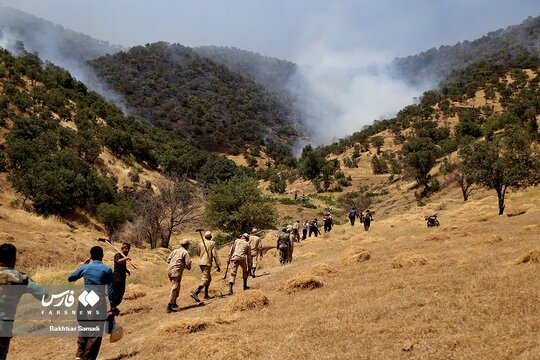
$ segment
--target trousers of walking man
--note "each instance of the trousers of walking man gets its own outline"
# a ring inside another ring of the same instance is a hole
[[[249,238],[248,234],[245,233],[235,240],[232,245],[229,253],[229,257],[228,264],[232,264],[231,272],[229,280],[229,294],[233,294],[233,288],[235,281],[238,267],[242,267],[243,283],[243,289],[248,290],[249,288],[247,282],[252,261],[251,252],[251,248],[248,242]]]
[[[262,241],[260,237],[256,235],[258,233],[258,229],[254,228],[251,232],[251,234],[249,237],[249,242],[251,250],[252,263],[251,266],[250,273],[253,278],[255,277],[255,273],[257,266],[259,260],[262,260],[263,254]]]
[[[84,328],[95,328],[100,330],[89,333],[83,332],[79,333],[77,344],[77,350],[76,359],[85,360],[94,360],[97,358],[103,338],[103,333],[107,312],[105,298],[105,294],[102,288],[107,285],[107,294],[109,297],[110,307],[114,309],[115,305],[112,301],[113,287],[113,273],[111,268],[102,263],[103,255],[104,257],[103,249],[99,246],[95,246],[90,249],[90,258],[92,262],[82,266],[69,275],[68,281],[73,282],[83,277],[85,290],[89,292],[93,291],[97,293],[99,300],[97,304],[93,306],[93,309],[100,309],[99,316],[94,315],[89,316],[83,304],[79,301],[77,311],[77,319],[80,325]]]
[[[180,242],[180,247],[172,251],[167,260],[168,266],[168,275],[171,285],[169,300],[166,310],[167,313],[175,312],[181,310],[177,303],[177,299],[179,295],[182,277],[184,269],[191,270],[191,259],[188,251],[190,243],[190,239],[185,239]]]
[[[211,274],[212,264],[215,262],[217,272],[220,272],[220,262],[215,242],[211,240],[212,238],[212,233],[208,230],[204,235],[204,239],[198,244],[196,253],[200,257],[199,264],[202,274],[201,282],[191,296],[196,302],[200,302],[198,295],[204,288],[204,299],[209,299],[209,289],[212,279]]]

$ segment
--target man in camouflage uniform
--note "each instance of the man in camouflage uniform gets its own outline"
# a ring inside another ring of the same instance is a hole
[[[238,267],[242,267],[243,277],[243,289],[248,291],[247,281],[252,261],[251,252],[251,248],[248,242],[249,238],[248,234],[243,234],[233,242],[229,254],[229,258],[228,263],[232,263],[231,273],[229,280],[229,295],[233,294],[233,287],[234,285]]]
[[[25,293],[30,293],[37,299],[41,299],[48,296],[46,290],[35,283],[25,274],[14,269],[16,261],[16,247],[10,243],[5,243],[0,246],[0,360],[5,360],[8,353],[15,314],[21,296]],[[17,285],[16,290],[7,287],[11,285]]]
[[[287,262],[292,262],[293,257],[294,245],[295,237],[293,233],[293,225],[288,225],[286,229],[286,231],[288,235],[290,240],[290,244],[288,249],[288,253]]]
[[[184,269],[191,270],[191,259],[188,251],[190,243],[190,239],[185,239],[180,242],[180,247],[172,251],[167,260],[168,266],[168,276],[171,283],[171,289],[169,301],[166,310],[169,313],[180,310],[180,309],[176,302],[179,295],[182,276]]]
[[[251,268],[251,275],[254,279],[258,260],[262,260],[263,256],[263,251],[261,238],[256,235],[258,231],[255,227],[251,232],[251,234],[249,237],[249,242],[251,250],[252,263]]]
[[[279,252],[279,260],[281,265],[283,265],[289,262],[289,250],[292,245],[292,243],[288,229],[289,228],[283,228],[281,232],[278,233],[278,236],[277,243],[276,247]]]
[[[204,299],[209,299],[209,286],[212,280],[211,273],[212,263],[215,262],[217,272],[220,272],[220,262],[215,242],[211,240],[212,238],[212,233],[208,231],[204,234],[204,238],[198,245],[197,250],[197,254],[200,258],[199,265],[202,272],[202,277],[201,282],[196,290],[191,296],[196,302],[200,302],[198,295],[203,288],[205,289]]]

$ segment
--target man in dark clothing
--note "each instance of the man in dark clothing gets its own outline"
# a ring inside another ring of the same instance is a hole
[[[85,290],[96,292],[99,297],[100,301],[97,306],[101,309],[106,308],[105,295],[98,287],[107,285],[107,293],[110,299],[113,293],[113,274],[112,269],[102,263],[103,255],[103,249],[99,246],[93,246],[90,251],[90,257],[93,262],[80,267],[68,277],[68,282],[73,282],[83,277]],[[101,330],[92,334],[92,337],[87,334],[80,333],[77,343],[78,347],[77,351],[76,358],[83,360],[95,360],[98,355],[102,340],[103,333],[103,329],[107,315],[106,309],[99,319],[95,318],[89,319],[85,317],[85,309],[80,301],[78,304],[77,314],[84,314],[77,319],[82,327],[93,327],[98,326]],[[113,302],[109,306],[114,307]]]
[[[15,315],[17,306],[22,295],[29,293],[37,299],[41,299],[48,296],[47,291],[42,287],[33,282],[27,275],[14,269],[16,262],[16,247],[9,243],[0,244],[0,287],[15,285],[17,287],[11,288],[0,289],[0,360],[6,360],[11,339],[11,335],[13,327],[13,322]]]
[[[355,221],[357,216],[357,212],[355,208],[353,207],[350,211],[348,216],[350,221],[351,226],[354,226]]]
[[[131,259],[128,256],[131,246],[131,245],[127,243],[123,243],[121,250],[123,254],[119,253],[115,254],[114,260],[113,283],[113,288],[114,290],[110,300],[116,308],[122,302],[125,291],[126,283],[126,276],[130,276],[130,272],[127,268],[127,261]]]
[[[330,232],[332,227],[332,217],[328,212],[323,218],[323,222],[324,232]]]
[[[310,238],[313,232],[316,238],[320,232],[318,225],[317,219],[315,218],[310,222],[309,229],[309,233],[308,235]]]
[[[369,209],[367,209],[363,219],[364,220],[363,222],[365,231],[368,231],[370,224],[373,219],[372,214],[371,214]]]

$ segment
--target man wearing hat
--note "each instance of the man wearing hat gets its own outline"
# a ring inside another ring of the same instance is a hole
[[[287,263],[288,262],[292,262],[293,257],[294,245],[295,237],[293,233],[293,227],[290,223],[286,228],[286,233],[290,234],[289,235],[290,241],[290,245],[288,249]]]
[[[169,313],[180,309],[176,302],[179,295],[183,269],[191,270],[191,260],[188,251],[190,243],[190,239],[183,239],[180,243],[180,247],[172,251],[167,260],[168,266],[168,276],[171,283],[171,291],[168,305],[166,311]]]
[[[251,254],[251,248],[248,242],[249,238],[248,234],[245,233],[235,240],[231,247],[229,254],[229,259],[228,263],[232,263],[231,274],[229,280],[229,294],[233,294],[233,288],[235,281],[237,270],[239,266],[242,268],[243,274],[243,289],[248,291],[247,281],[249,272],[248,270],[251,266],[252,259]]]
[[[299,233],[300,225],[300,221],[298,218],[295,223],[293,223],[292,227],[292,231],[291,235],[295,238],[291,239],[295,242],[300,242],[300,231]]]
[[[204,239],[197,245],[197,254],[200,258],[199,265],[202,272],[202,277],[201,282],[195,292],[191,296],[196,302],[200,302],[198,295],[203,288],[205,289],[204,299],[209,299],[209,286],[212,280],[211,273],[212,263],[215,262],[217,272],[220,272],[220,262],[215,242],[211,240],[212,238],[212,233],[208,230],[204,235]]]
[[[249,237],[249,242],[251,250],[252,263],[251,268],[251,275],[254,279],[258,260],[262,260],[263,255],[262,242],[260,237],[256,235],[259,229],[253,228]]]

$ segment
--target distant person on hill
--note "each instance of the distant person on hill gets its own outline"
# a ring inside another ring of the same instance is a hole
[[[309,226],[309,224],[308,220],[305,220],[305,222],[302,226],[302,240],[306,240]]]
[[[0,244],[0,285],[18,285],[12,289],[5,287],[0,293],[0,359],[5,360],[7,357],[12,336],[13,322],[15,315],[17,306],[22,295],[29,293],[37,299],[41,299],[48,296],[47,291],[42,287],[38,285],[25,274],[14,269],[16,262],[16,247],[9,243]]]
[[[369,209],[367,211],[366,209],[366,214],[364,216],[364,223],[363,221],[365,231],[369,231],[368,230],[370,226],[371,222],[373,219],[372,215]]]
[[[196,252],[199,257],[200,257],[199,264],[202,274],[201,282],[191,296],[196,302],[200,302],[198,295],[204,288],[204,299],[209,299],[209,289],[212,279],[211,274],[212,264],[216,263],[216,271],[220,273],[220,262],[215,242],[212,239],[212,234],[210,231],[206,231],[204,235],[204,239],[198,244]]]
[[[364,219],[364,216],[362,210],[360,210],[359,212],[358,210],[358,215],[357,215],[360,222],[361,223],[363,223]]]
[[[289,262],[289,248],[291,247],[292,243],[288,230],[285,226],[282,230],[282,231],[278,233],[278,237],[276,247],[279,252],[279,260],[281,265],[284,265]]]
[[[294,194],[294,200],[296,201],[298,197],[298,191],[295,191]]]
[[[115,254],[114,259],[113,284],[113,292],[111,297],[111,301],[116,308],[122,302],[125,291],[126,285],[126,277],[130,275],[130,272],[127,268],[127,261],[131,259],[128,256],[131,246],[131,245],[127,243],[123,243],[121,248],[122,254],[120,253]]]
[[[350,211],[348,216],[351,226],[354,226],[356,217],[357,217],[357,212],[354,206]]]
[[[169,300],[166,310],[167,314],[181,309],[177,304],[177,299],[179,295],[180,291],[182,277],[184,269],[190,270],[192,262],[188,251],[190,243],[190,239],[183,239],[180,243],[180,247],[172,251],[168,257],[167,261],[168,265],[168,275],[171,285]]]

